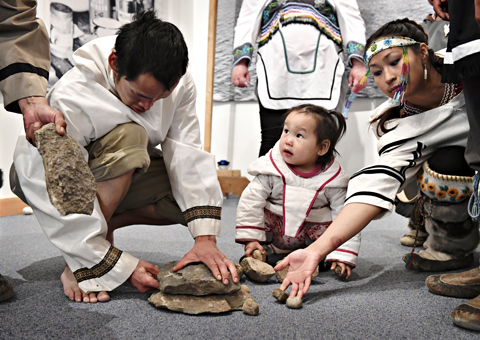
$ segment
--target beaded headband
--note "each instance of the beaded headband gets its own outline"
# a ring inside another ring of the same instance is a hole
[[[395,37],[384,37],[374,41],[366,52],[365,58],[367,63],[368,64],[373,56],[384,50],[394,47],[403,47],[403,61],[401,77],[393,98],[391,102],[403,106],[405,91],[406,93],[409,76],[409,63],[408,59],[407,46],[418,44],[418,42],[411,38],[394,36]],[[348,112],[351,106],[351,105],[357,94],[367,86],[366,80],[370,72],[369,69],[365,75],[357,86],[353,88],[344,108],[343,115],[348,120]]]
[[[396,47],[400,47],[414,45],[419,43],[413,39],[406,37],[399,37],[396,36],[392,37],[384,37],[377,40],[370,45],[370,48],[366,52],[366,61],[368,65],[372,57],[380,52],[389,48]]]

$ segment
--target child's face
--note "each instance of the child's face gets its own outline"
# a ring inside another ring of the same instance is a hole
[[[135,81],[129,81],[123,76],[118,81],[116,76],[114,76],[117,93],[120,97],[121,101],[132,109],[137,113],[142,113],[150,109],[157,100],[168,97],[173,91],[178,83],[169,90],[166,90],[164,86],[151,75],[147,73],[139,75]]]
[[[369,64],[370,70],[374,77],[375,82],[382,92],[385,93],[388,97],[393,98],[397,87],[401,78],[403,62],[403,47],[394,47],[382,51],[372,57]],[[410,69],[408,86],[405,95],[405,99],[415,94],[423,85],[423,62],[421,57],[414,52],[411,48],[407,48]]]
[[[323,143],[319,147],[316,134],[316,120],[309,114],[301,113],[294,111],[287,116],[284,125],[284,129],[280,141],[280,151],[282,156],[286,163],[293,167],[296,171],[307,173],[312,171],[316,168],[318,157],[324,155],[328,150],[330,143]]]

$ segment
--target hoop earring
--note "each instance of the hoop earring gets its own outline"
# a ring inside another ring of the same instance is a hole
[[[428,73],[427,68],[425,63],[424,66],[424,78],[426,81],[428,77]]]

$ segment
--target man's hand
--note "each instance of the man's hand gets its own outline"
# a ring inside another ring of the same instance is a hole
[[[62,113],[50,107],[45,97],[29,97],[18,100],[18,103],[23,115],[26,138],[30,143],[36,146],[34,132],[43,126],[49,123],[55,123],[57,132],[61,135],[64,135],[66,130],[66,123]]]
[[[127,281],[130,283],[142,293],[144,293],[153,289],[159,289],[159,283],[157,279],[157,276],[159,272],[159,267],[142,260],[140,260],[136,268],[132,274]]]
[[[238,87],[247,87],[247,82],[249,86],[250,84],[250,77],[247,66],[247,61],[248,60],[244,59],[238,62],[234,67],[232,71],[232,73],[231,80],[234,85]]]
[[[447,0],[428,0],[429,3],[433,6],[434,10],[439,17],[446,21],[449,21],[449,17],[448,10]]]
[[[177,263],[173,269],[174,272],[181,269],[190,263],[203,262],[212,272],[215,278],[222,281],[226,286],[229,282],[229,270],[235,283],[239,282],[238,274],[234,263],[226,258],[224,254],[220,252],[216,245],[216,240],[215,236],[209,235],[197,236],[195,239],[195,243],[191,250]]]
[[[320,261],[319,257],[313,252],[307,249],[300,249],[291,253],[281,262],[275,267],[275,271],[279,271],[289,266],[288,272],[286,277],[282,283],[280,289],[285,291],[291,283],[291,289],[290,298],[295,296],[302,298],[305,293],[306,295],[311,283],[312,276]]]

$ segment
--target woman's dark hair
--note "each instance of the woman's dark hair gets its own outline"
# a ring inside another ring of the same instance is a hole
[[[157,18],[154,11],[147,11],[137,14],[132,22],[124,25],[119,30],[115,45],[116,63],[118,78],[125,76],[128,81],[135,81],[139,75],[149,73],[169,91],[186,72],[188,61],[188,50],[182,34],[176,26],[172,24],[161,20]]]
[[[329,111],[320,106],[309,104],[303,104],[292,108],[287,111],[284,116],[284,121],[290,113],[294,112],[312,115],[316,123],[316,127],[315,131],[317,138],[317,145],[321,145],[324,140],[330,140],[330,146],[326,154],[318,158],[317,163],[329,164],[335,155],[339,155],[335,147],[339,140],[346,132],[346,122],[341,113],[333,110]]]
[[[388,22],[371,35],[367,41],[365,51],[369,49],[373,42],[382,37],[395,36],[409,37],[420,43],[424,43],[428,45],[428,35],[421,25],[407,18],[404,18]],[[371,123],[374,123],[378,121],[377,134],[380,135],[380,132],[387,133],[395,128],[387,129],[385,125],[388,120],[400,117],[400,107],[395,107],[388,110],[380,116],[374,119]],[[437,57],[432,49],[428,49],[429,54],[428,59],[430,63],[438,73],[442,74],[443,59]],[[417,54],[419,53],[420,46],[416,43],[415,45],[408,46]]]

